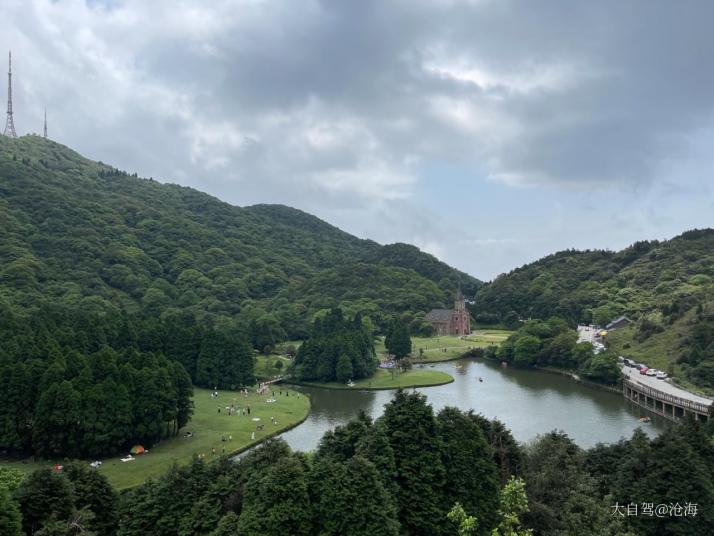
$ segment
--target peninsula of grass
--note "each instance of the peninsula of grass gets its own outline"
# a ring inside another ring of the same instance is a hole
[[[384,390],[401,388],[424,387],[443,385],[453,382],[454,378],[445,372],[425,369],[413,369],[403,372],[395,370],[379,368],[372,377],[354,381],[352,385],[339,382],[289,381],[296,384],[330,389],[357,390]]]
[[[512,331],[492,329],[475,331],[467,336],[454,336],[412,337],[413,352],[411,358],[414,363],[433,363],[453,360],[461,357],[470,350],[474,348],[486,348],[490,346],[498,346],[513,333]],[[387,354],[384,345],[384,338],[380,338],[374,348],[382,358]]]
[[[303,421],[309,413],[310,403],[308,397],[279,385],[274,385],[275,401],[268,404],[267,400],[272,398],[272,392],[259,396],[253,391],[246,397],[238,392],[220,391],[217,399],[211,397],[209,390],[194,388],[195,411],[191,420],[178,436],[167,439],[152,447],[147,455],[136,456],[133,461],[121,462],[121,456],[104,459],[99,471],[105,475],[113,486],[120,490],[136,486],[151,478],[156,478],[164,473],[175,463],[180,465],[190,462],[193,456],[200,456],[207,461],[218,460],[221,456],[238,452],[296,425]],[[52,460],[29,462],[3,460],[0,463],[27,472],[43,467],[51,467],[56,461]],[[229,415],[225,409],[232,404],[242,409],[250,407],[250,415]],[[263,430],[256,430],[257,425],[263,425]],[[271,417],[275,418],[276,424],[272,424]],[[191,432],[191,437],[186,437],[186,432]],[[255,440],[250,436],[255,431]]]

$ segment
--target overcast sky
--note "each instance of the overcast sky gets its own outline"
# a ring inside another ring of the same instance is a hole
[[[15,124],[19,134],[42,131],[42,106],[47,105],[50,137],[89,157],[144,176],[195,187],[236,205],[283,203],[308,211],[351,233],[385,243],[410,242],[483,280],[565,248],[620,248],[636,240],[671,237],[689,228],[714,226],[714,2],[441,0],[437,1],[167,0],[0,0],[0,50],[13,49]]]

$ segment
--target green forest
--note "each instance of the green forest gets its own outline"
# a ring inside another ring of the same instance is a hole
[[[103,314],[122,309],[131,314],[156,318],[181,311],[190,312],[201,326],[215,326],[238,316],[247,327],[253,322],[274,323],[280,334],[290,339],[305,338],[315,313],[341,303],[353,314],[361,311],[378,328],[384,329],[393,314],[404,310],[423,311],[448,304],[458,286],[473,296],[481,282],[406,244],[383,246],[371,241],[358,239],[304,212],[284,206],[266,205],[239,208],[192,189],[136,177],[101,163],[89,161],[68,148],[34,135],[15,139],[0,137],[0,304],[26,314],[48,303],[78,309],[90,307]]]
[[[149,446],[180,429],[190,419],[192,385],[234,390],[254,384],[254,351],[268,353],[281,341],[308,338],[315,319],[332,318],[328,312],[339,303],[360,326],[352,333],[346,323],[344,344],[316,367],[306,364],[311,343],[302,348],[300,373],[306,378],[367,377],[377,367],[371,337],[388,326],[393,315],[406,310],[420,312],[416,325],[427,309],[446,305],[458,286],[474,293],[481,283],[409,245],[384,246],[352,236],[300,210],[274,205],[235,207],[192,189],[144,179],[84,158],[62,145],[33,135],[15,139],[0,136],[0,435],[0,452],[12,455],[88,457],[118,453],[136,441]]]
[[[373,336],[363,322],[359,314],[352,318],[345,318],[340,308],[334,308],[324,317],[316,319],[311,335],[299,348],[290,370],[297,380],[315,380],[324,382],[335,381],[344,382],[348,380],[366,378],[374,375],[378,362],[375,354]]]
[[[633,321],[633,326],[608,334],[607,344],[618,354],[653,363],[688,383],[714,392],[714,233],[712,229],[688,231],[670,240],[638,242],[621,251],[562,251],[502,275],[479,289],[472,307],[476,320],[482,324],[502,324],[512,328],[519,328],[523,320],[561,318],[572,328],[578,323],[593,323],[603,327],[620,315],[625,315]],[[588,368],[587,358],[570,352],[576,356],[571,368]],[[549,362],[541,347],[540,363]],[[554,364],[563,364],[563,357],[554,356]]]
[[[178,536],[365,535],[475,535],[508,536],[584,534],[595,536],[708,536],[714,523],[714,430],[689,421],[678,424],[654,440],[638,429],[630,439],[582,450],[564,432],[550,432],[525,445],[517,442],[501,422],[449,407],[435,412],[423,395],[399,391],[376,421],[364,415],[325,434],[314,453],[292,452],[282,440],[270,440],[236,462],[227,459],[209,464],[197,459],[184,468],[173,468],[160,478],[118,495],[100,474],[84,465],[68,464],[58,474],[44,468],[24,477],[10,469],[0,469],[0,532],[5,536],[29,534],[60,536]],[[625,508],[638,508],[638,515],[625,515]]]
[[[186,426],[193,412],[193,385],[232,391],[255,385],[255,354],[271,354],[279,343],[302,341],[287,371],[298,380],[342,383],[371,377],[377,368],[375,335],[384,334],[386,351],[401,360],[411,352],[410,335],[431,335],[423,314],[432,308],[450,307],[457,288],[475,300],[469,307],[477,324],[505,326],[516,331],[503,344],[473,351],[517,365],[570,369],[593,381],[614,385],[619,378],[617,355],[665,354],[675,376],[699,387],[714,389],[714,230],[695,230],[664,242],[640,242],[622,251],[564,251],[515,270],[485,284],[406,244],[382,245],[350,235],[302,211],[279,205],[236,207],[189,188],[144,179],[86,159],[65,147],[33,135],[15,139],[0,137],[0,453],[11,457],[98,458],[126,451],[135,442],[151,447]],[[292,452],[281,440],[271,440],[235,462],[198,460],[119,495],[100,473],[78,463],[67,463],[59,474],[43,468],[26,476],[0,467],[0,535],[65,536],[339,534],[510,535],[708,535],[714,523],[714,426],[683,421],[653,440],[640,431],[618,443],[583,450],[562,432],[552,431],[527,445],[519,444],[501,422],[448,407],[435,412],[422,395],[399,391],[378,420],[363,416],[324,435],[315,453]],[[608,351],[595,355],[590,344],[578,344],[573,327],[580,322],[603,324],[626,314],[634,324],[610,336]],[[612,505],[697,502],[697,516],[619,517]]]
[[[484,353],[488,356],[520,366],[529,367],[536,366],[570,370],[574,370],[586,378],[598,382],[608,384],[616,384],[621,377],[618,356],[610,351],[595,354],[590,343],[583,342],[577,343],[577,333],[561,318],[553,317],[546,321],[538,320],[527,320],[519,330],[498,347],[488,347]]]

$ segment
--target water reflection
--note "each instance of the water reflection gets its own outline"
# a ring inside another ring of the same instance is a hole
[[[505,423],[519,441],[530,441],[540,434],[556,429],[564,430],[581,446],[588,447],[600,442],[612,442],[630,435],[640,425],[648,433],[653,436],[663,430],[668,423],[658,416],[650,415],[652,422],[642,426],[637,420],[644,412],[618,394],[586,387],[566,377],[552,374],[502,367],[495,363],[470,359],[456,362],[436,364],[433,368],[451,374],[456,379],[453,383],[442,386],[419,389],[437,411],[446,406],[455,406],[463,410],[473,410],[490,418],[496,417]],[[305,423],[282,435],[295,450],[313,450],[325,432],[354,418],[361,409],[376,419],[383,411],[383,406],[393,397],[394,391],[362,391],[334,390],[300,387],[296,389],[311,395],[312,411]]]

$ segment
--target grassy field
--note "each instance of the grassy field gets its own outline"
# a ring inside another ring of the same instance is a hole
[[[287,391],[284,386],[275,386],[275,403],[266,402],[272,395],[257,395],[254,391],[246,398],[237,392],[221,391],[218,399],[211,398],[209,390],[195,388],[194,393],[195,412],[190,422],[177,437],[165,440],[151,448],[149,453],[141,456],[130,462],[121,462],[120,457],[104,459],[100,470],[118,490],[133,487],[148,479],[160,476],[174,463],[181,464],[189,462],[194,455],[202,455],[209,461],[244,448],[303,420],[309,412],[309,399],[304,395],[299,395],[294,391]],[[0,460],[0,465],[6,465],[29,472],[39,467],[53,466],[52,461],[28,463]],[[235,403],[242,408],[251,407],[251,416],[228,416],[225,407]],[[264,425],[264,431],[256,431],[256,424]],[[186,431],[193,432],[192,438],[183,437]],[[272,424],[271,417],[276,418],[277,424]],[[255,440],[251,439],[251,432],[255,432]],[[282,387],[283,396],[278,395]],[[254,418],[261,419],[257,423]]]
[[[411,337],[414,350],[412,354],[413,358],[416,362],[434,362],[445,361],[457,358],[472,348],[484,348],[489,346],[498,345],[514,332],[510,331],[490,329],[492,330],[476,330],[471,335],[462,337],[456,336],[422,337]],[[385,354],[384,339],[380,338],[375,347],[378,354]],[[419,353],[421,348],[424,353]]]
[[[269,355],[257,354],[255,360],[255,374],[258,379],[271,379],[277,376],[285,374],[287,368],[291,361],[286,355],[286,351],[289,346],[293,346],[296,350],[300,347],[303,341],[287,341],[277,344],[273,352]],[[282,362],[282,367],[279,368],[274,366],[278,361]]]
[[[440,385],[452,382],[453,377],[443,372],[425,369],[415,368],[405,372],[392,371],[385,369],[378,369],[372,377],[355,381],[353,386],[338,382],[300,382],[301,384],[326,388],[337,389],[387,389],[406,388],[423,386]]]
[[[289,358],[283,355],[271,354],[266,356],[261,354],[256,356],[255,361],[255,374],[258,379],[271,379],[277,376],[285,374],[288,367],[291,362]],[[278,362],[282,362],[282,367],[278,368],[274,365]]]
[[[447,361],[458,358],[470,349],[476,347],[484,348],[493,345],[498,345],[510,335],[512,331],[496,329],[481,329],[473,332],[470,336],[462,338],[455,336],[428,337],[411,337],[414,349],[413,358],[416,363]],[[276,346],[276,352],[267,356],[257,354],[255,372],[257,377],[261,379],[270,379],[284,374],[291,361],[282,353],[289,344],[299,348],[301,341],[289,341]],[[384,345],[384,337],[379,337],[374,345],[378,356],[383,357],[386,352]],[[281,361],[284,365],[280,368],[274,367],[277,361]],[[424,350],[423,354],[418,353],[420,348]]]

